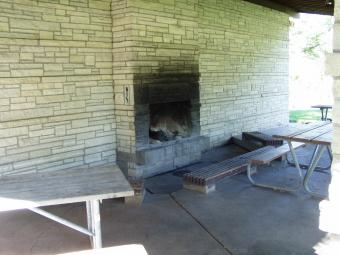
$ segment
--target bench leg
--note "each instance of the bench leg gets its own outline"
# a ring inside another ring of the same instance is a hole
[[[255,166],[251,167],[253,166],[251,164],[248,164],[247,169],[247,175],[248,179],[253,185],[258,187],[271,189],[275,190],[292,192],[297,190],[300,189],[301,185],[301,175],[298,177],[300,177],[298,186],[296,187],[279,186],[275,186],[270,184],[265,184],[256,182],[253,178],[252,176],[254,173],[254,172],[253,168],[254,167],[257,169],[257,166]]]
[[[249,180],[253,185],[258,187],[271,189],[281,191],[285,191],[292,192],[297,190],[300,189],[301,185],[301,182],[298,183],[300,184],[296,187],[278,186],[276,186],[268,184],[259,183],[254,180],[252,176],[252,168],[250,163],[247,167],[247,175]]]
[[[101,230],[100,213],[100,207],[99,200],[92,200],[86,202],[87,217],[88,225],[88,230],[94,234],[90,237],[91,241],[91,244],[94,249],[101,248],[102,246]]]

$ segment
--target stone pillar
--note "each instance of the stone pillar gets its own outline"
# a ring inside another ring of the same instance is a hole
[[[336,234],[340,234],[340,223],[339,219],[340,211],[340,2],[335,0],[335,9],[334,16],[335,14],[334,34],[333,53],[328,55],[326,61],[328,74],[334,76],[334,99],[333,118],[334,128],[332,148],[334,158],[332,166],[332,180],[329,189],[329,201],[322,201],[320,204],[320,219],[319,226],[321,230]]]

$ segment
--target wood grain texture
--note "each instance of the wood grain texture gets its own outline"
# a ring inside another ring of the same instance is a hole
[[[224,160],[220,162],[216,163],[210,165],[202,166],[189,173],[186,173],[183,177],[184,182],[188,184],[197,185],[205,185],[217,182],[219,180],[225,177],[230,176],[237,174],[246,170],[246,166],[248,165],[251,158],[256,155],[270,150],[274,148],[273,146],[268,146],[261,148],[254,151],[243,154],[230,159]]]
[[[307,143],[318,144],[322,143],[323,144],[329,144],[331,143],[327,141],[322,139],[322,137],[326,137],[323,135],[331,133],[333,128],[331,124],[329,124],[324,126],[302,133],[291,138],[292,140]]]
[[[288,144],[285,144],[279,147],[275,148],[274,148],[271,150],[258,155],[256,155],[251,159],[251,163],[257,165],[268,164],[274,160],[279,158],[289,152],[290,152],[290,149]],[[304,143],[296,142],[292,142],[292,145],[294,149],[296,149],[304,145]]]
[[[270,130],[274,138],[283,139],[283,140],[301,142],[309,144],[314,144],[329,145],[332,143],[333,127],[332,123],[328,122],[316,122],[318,123],[309,124],[291,125]]]
[[[285,140],[289,140],[294,137],[306,132],[325,126],[330,125],[330,123],[328,122],[315,122],[317,123],[305,124],[301,124],[295,125],[297,124],[276,128],[278,129],[273,129],[271,133],[272,133],[273,137],[276,138]]]
[[[4,211],[18,209],[69,203],[82,202],[90,200],[98,200],[121,197],[133,196],[134,192],[130,185],[121,171],[117,166],[107,166],[105,167],[95,167],[87,169],[80,169],[66,170],[42,173],[26,174],[21,175],[4,177],[0,178],[0,211]]]

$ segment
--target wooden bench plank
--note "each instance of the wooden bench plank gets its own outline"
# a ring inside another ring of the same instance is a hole
[[[254,140],[261,143],[264,146],[269,146],[267,145],[275,146],[279,146],[283,144],[283,142],[282,140],[274,139],[272,136],[256,131],[252,132],[243,132],[242,135],[243,139],[246,140]]]
[[[257,155],[251,158],[250,163],[256,165],[268,164],[274,160],[279,158],[284,155],[291,151],[290,150],[288,143],[279,147],[275,148],[271,150]],[[296,149],[304,145],[304,143],[296,142],[292,142],[292,145],[294,149]]]
[[[106,166],[104,167],[98,167],[87,169],[78,169],[62,170],[51,172],[16,175],[17,176],[5,176],[0,179],[0,211],[28,208],[60,204],[82,202],[95,199],[97,200],[120,197],[133,196],[134,192],[125,177],[117,166]]]
[[[303,143],[320,144],[327,144],[325,145],[331,144],[331,141],[330,140],[333,128],[332,125],[329,125],[322,127],[293,137],[294,141],[305,142]],[[322,139],[325,138],[325,140]]]
[[[316,129],[311,130],[295,136],[293,137],[294,141],[296,141],[308,143],[316,143],[317,140],[314,140],[328,133],[332,132],[333,129],[332,124],[328,124],[328,125],[323,126]],[[318,141],[322,141],[320,138]]]
[[[273,137],[276,138],[286,140],[288,140],[293,137],[312,130],[330,124],[329,122],[316,122],[316,123],[305,125],[307,124],[291,125],[287,126],[278,128],[277,129],[273,129],[270,131],[274,134]]]
[[[249,152],[230,159],[229,159],[203,167],[192,172],[188,173],[183,176],[183,179],[186,184],[200,185],[205,186],[203,185],[208,185],[217,181],[225,177],[234,175],[239,173],[245,171],[251,157],[259,153],[263,153],[270,150],[274,148],[273,146],[266,146],[255,151]]]
[[[230,140],[230,143],[234,144],[248,151],[253,151],[262,147],[263,146],[262,144],[254,143],[254,141],[250,140],[244,140],[241,135],[237,136],[233,136]]]
[[[322,136],[317,137],[312,140],[312,143],[317,144],[330,145],[332,143],[333,137],[333,131],[331,131],[326,133],[321,135]]]

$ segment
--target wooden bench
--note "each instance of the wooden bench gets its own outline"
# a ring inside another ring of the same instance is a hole
[[[279,146],[283,145],[283,141],[278,139],[274,139],[272,136],[256,131],[252,132],[243,132],[242,135],[243,140],[253,140],[258,142],[262,144],[262,146]]]
[[[6,211],[20,209],[27,209],[53,220],[89,236],[93,248],[102,248],[100,216],[100,201],[104,199],[133,196],[134,192],[125,178],[120,169],[116,166],[108,166],[106,167],[95,167],[87,169],[69,170],[61,170],[43,173],[35,173],[12,176],[5,176],[0,179],[0,211]],[[86,202],[87,222],[88,224],[87,229],[43,210],[37,207],[71,203],[77,203],[79,202]]]
[[[250,163],[253,165],[263,165],[268,164],[277,159],[285,155],[289,152],[290,152],[290,149],[288,144],[284,144],[284,145],[277,147],[265,152],[257,154],[251,158]],[[296,149],[304,145],[304,143],[296,142],[292,142],[293,149]]]
[[[215,190],[215,183],[220,180],[228,176],[232,176],[246,171],[250,159],[259,154],[271,151],[271,150],[276,149],[272,146],[267,146],[262,148],[243,154],[233,158],[229,159],[216,163],[192,169],[191,168],[191,172],[184,174],[183,179],[183,184],[184,188],[205,193],[208,193]]]
[[[263,152],[256,155],[251,158],[247,167],[247,175],[249,180],[253,185],[261,187],[275,189],[275,190],[292,191],[296,190],[296,188],[283,187],[280,187],[268,184],[262,184],[255,181],[252,177],[252,173],[257,172],[252,170],[253,167],[257,168],[258,166],[262,165],[266,165],[270,164],[274,160],[286,155],[289,151],[290,153],[290,148],[288,144],[284,144],[284,145],[274,148],[268,151]],[[294,150],[304,145],[304,143],[296,142],[292,142],[292,147]],[[300,172],[299,174],[301,178],[302,177]]]

